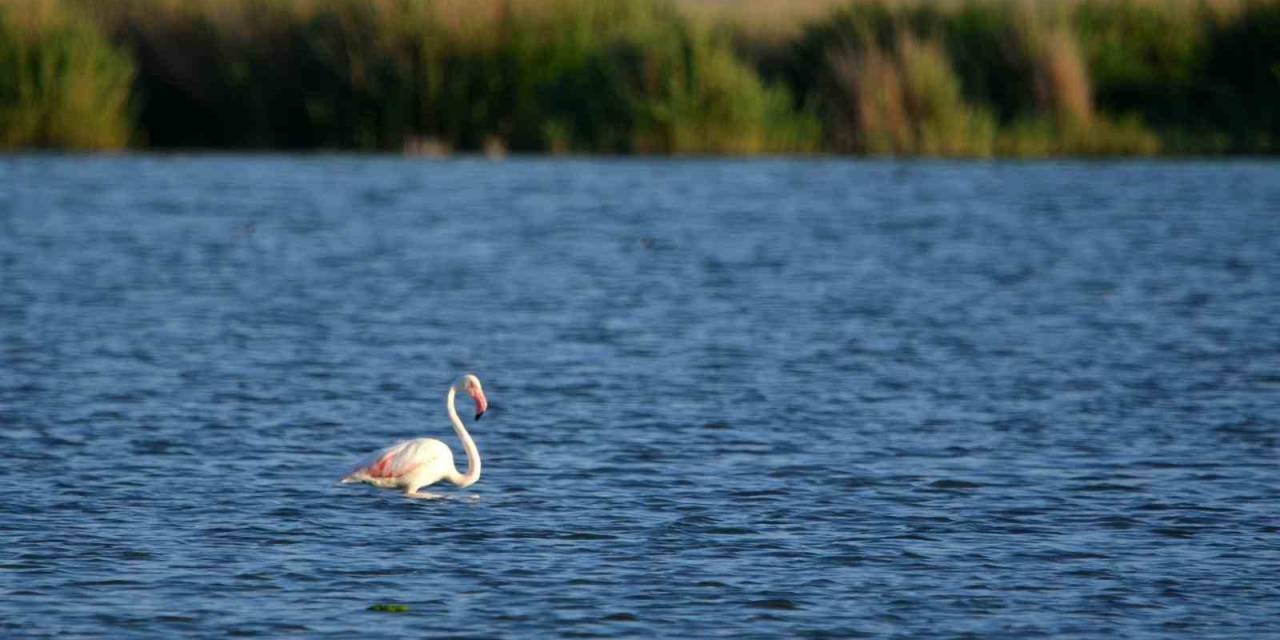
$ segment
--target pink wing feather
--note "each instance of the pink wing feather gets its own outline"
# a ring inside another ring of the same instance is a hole
[[[420,455],[422,447],[420,441],[414,440],[401,442],[376,452],[362,462],[353,470],[352,474],[362,472],[373,478],[392,478],[406,474],[421,465],[424,461]]]

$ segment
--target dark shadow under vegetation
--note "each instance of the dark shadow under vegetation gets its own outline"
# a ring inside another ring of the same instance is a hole
[[[0,0],[0,148],[121,148],[323,149],[585,153],[738,154],[809,152],[977,157],[1178,153],[1274,153],[1280,150],[1280,0],[1081,0],[1070,2],[863,0],[816,10],[793,9],[798,24],[783,37],[688,10],[692,5],[666,0],[423,0]]]

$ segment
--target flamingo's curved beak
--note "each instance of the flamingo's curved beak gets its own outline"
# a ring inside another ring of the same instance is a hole
[[[488,403],[483,391],[476,389],[472,389],[470,394],[475,404],[476,411],[474,419],[479,420],[483,414],[487,411]]]

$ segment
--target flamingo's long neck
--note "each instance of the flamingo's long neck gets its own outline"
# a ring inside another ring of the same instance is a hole
[[[450,387],[447,396],[447,410],[456,433],[461,441],[468,460],[468,468],[466,474],[459,475],[455,472],[448,479],[459,487],[466,487],[476,482],[480,477],[482,465],[478,450],[474,442],[466,430],[456,410],[455,404],[456,388]]]

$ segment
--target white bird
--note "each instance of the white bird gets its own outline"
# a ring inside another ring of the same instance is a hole
[[[372,454],[341,479],[342,483],[364,482],[378,487],[402,489],[406,497],[431,499],[441,497],[431,493],[418,493],[419,488],[433,484],[441,480],[447,480],[460,488],[468,487],[479,479],[481,472],[481,460],[477,448],[458,415],[455,405],[455,394],[460,390],[470,395],[475,404],[475,419],[479,420],[488,406],[480,381],[474,374],[466,374],[447,390],[446,404],[449,417],[466,453],[468,464],[467,474],[460,474],[455,467],[453,453],[447,445],[439,440],[428,438],[418,438],[397,443]]]

